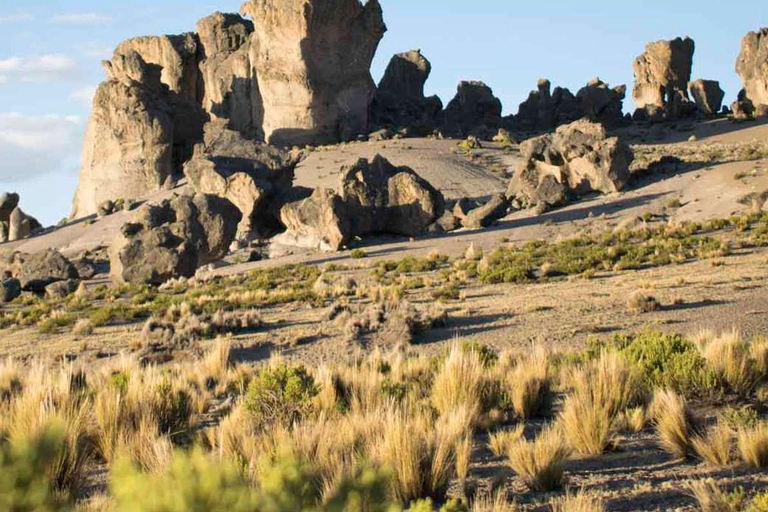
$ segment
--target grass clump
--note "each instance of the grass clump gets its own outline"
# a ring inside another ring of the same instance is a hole
[[[367,257],[367,255],[364,250],[360,249],[353,249],[350,254],[350,258],[355,259],[362,259]]]
[[[495,456],[500,457],[504,456],[508,453],[512,446],[523,438],[525,427],[522,423],[509,430],[501,430],[489,434],[489,445],[491,450]]]
[[[583,489],[577,493],[567,493],[565,497],[557,500],[552,505],[552,512],[605,512],[607,509],[602,499],[597,496],[591,495]]]
[[[523,419],[529,419],[539,414],[544,414],[548,412],[551,406],[552,397],[551,392],[551,365],[549,353],[541,349],[535,349],[533,353],[520,359],[506,377],[507,392],[512,406],[516,414]]]
[[[741,428],[737,434],[737,444],[739,453],[744,463],[748,466],[754,468],[764,468],[768,467],[768,422],[763,421],[751,428]]]
[[[715,467],[724,467],[728,466],[733,462],[735,433],[729,425],[725,424],[718,424],[708,430],[704,435],[695,435],[691,441],[693,449],[698,456],[709,465]]]
[[[742,492],[725,493],[719,488],[713,479],[708,479],[691,482],[688,486],[692,496],[695,498],[702,512],[740,512],[745,510],[746,498]]]
[[[694,416],[685,399],[670,390],[657,390],[651,405],[651,410],[656,426],[657,434],[661,447],[676,459],[685,459],[695,454],[693,438],[701,432],[698,420]]]
[[[569,455],[569,451],[560,431],[556,427],[549,426],[544,428],[534,441],[520,440],[511,447],[508,453],[509,465],[527,487],[536,492],[546,492],[558,489],[562,486],[564,474],[564,463]]]

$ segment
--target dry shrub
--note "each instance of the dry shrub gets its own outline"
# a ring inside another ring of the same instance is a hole
[[[639,313],[647,313],[659,310],[661,306],[660,305],[656,298],[645,294],[639,291],[638,291],[628,298],[627,307],[630,312]]]
[[[651,415],[655,422],[659,441],[663,449],[673,456],[679,459],[684,459],[694,454],[692,438],[700,432],[699,422],[689,407],[685,398],[669,390],[657,390],[651,405]]]
[[[72,330],[72,334],[79,336],[86,336],[90,335],[94,332],[94,328],[93,324],[90,319],[85,318],[81,318],[74,325]]]
[[[763,421],[751,428],[741,428],[737,434],[737,443],[739,454],[746,465],[753,468],[763,468],[768,467],[768,422]]]
[[[231,340],[227,338],[218,338],[212,345],[194,370],[193,374],[199,382],[209,389],[217,385],[226,385],[228,379],[231,362]]]
[[[619,414],[614,423],[614,428],[619,432],[635,434],[642,432],[646,427],[648,423],[647,413],[644,407],[640,406],[628,409]]]
[[[551,399],[550,388],[551,390],[550,359],[549,354],[543,349],[537,348],[529,355],[518,361],[511,372],[507,374],[506,382],[512,405],[516,413],[523,419],[528,419],[538,414],[544,413],[549,407]]]
[[[607,510],[603,501],[600,497],[590,494],[583,489],[575,494],[567,493],[565,497],[557,500],[552,503],[552,512],[603,512]]]
[[[710,466],[719,467],[724,467],[729,465],[733,462],[735,433],[731,427],[725,424],[719,424],[710,429],[703,435],[696,435],[691,440],[693,448],[698,456]]]
[[[503,491],[498,491],[492,494],[487,492],[481,494],[474,500],[470,509],[473,512],[516,512],[520,509],[513,503],[507,502],[507,497]]]
[[[750,353],[755,365],[755,370],[763,381],[764,380],[768,379],[768,338],[755,338],[750,345]]]
[[[563,465],[570,453],[561,432],[551,425],[544,428],[537,438],[533,441],[521,440],[514,444],[508,453],[509,465],[527,487],[536,492],[552,491],[561,487],[563,482],[564,470]]]
[[[473,439],[470,431],[456,442],[455,448],[456,458],[455,469],[460,488],[463,492],[466,487],[467,478],[469,473],[469,469],[473,446]]]
[[[524,424],[520,423],[510,430],[502,430],[489,434],[489,444],[492,452],[498,457],[505,456],[516,442],[522,439],[525,428]]]

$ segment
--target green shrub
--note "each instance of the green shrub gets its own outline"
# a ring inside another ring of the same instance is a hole
[[[367,254],[361,249],[353,249],[355,250],[351,251],[350,256],[353,259],[362,259],[367,257]]]
[[[648,331],[637,335],[615,337],[614,343],[627,357],[631,364],[638,370],[648,389],[663,388],[671,389],[685,396],[698,396],[707,395],[720,391],[719,379],[707,366],[706,362],[694,344],[677,334],[666,334],[659,332]]]
[[[11,444],[6,442],[0,446],[0,511],[15,511],[54,512],[71,510],[60,494],[53,491],[49,477],[65,438],[63,426],[51,423],[39,437]]]
[[[485,368],[489,368],[495,365],[499,358],[498,353],[493,349],[480,343],[471,341],[463,341],[461,346],[464,351],[476,353],[480,359]]]
[[[432,296],[434,299],[442,302],[452,300],[458,300],[460,297],[460,289],[458,283],[448,283],[433,291]]]
[[[319,392],[313,378],[303,366],[289,367],[282,363],[275,366],[264,368],[249,385],[244,400],[245,409],[254,417],[258,424],[265,426],[276,424],[289,425],[309,414],[312,409],[312,400]]]

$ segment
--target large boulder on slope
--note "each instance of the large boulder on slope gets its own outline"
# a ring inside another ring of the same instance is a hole
[[[656,120],[667,119],[676,119],[690,114],[695,110],[688,97],[688,83],[690,82],[695,44],[691,38],[678,38],[673,40],[652,42],[647,45],[643,54],[636,58],[633,65],[635,80],[633,96],[637,110],[635,114],[635,118]]]
[[[584,87],[578,91],[576,97],[584,112],[584,114],[590,121],[597,122],[609,127],[616,127],[624,122],[623,104],[626,94],[626,86],[623,85],[612,88],[598,77],[592,80]]]
[[[540,79],[537,84],[537,89],[531,92],[526,100],[519,105],[518,113],[514,117],[515,128],[522,131],[534,132],[553,129],[560,125],[572,122],[584,116],[584,110],[576,98],[567,88],[557,87],[552,92],[551,83],[548,79]]]
[[[242,5],[241,12],[253,18],[255,43],[250,46],[250,60],[258,79],[259,92],[263,101],[263,130],[268,143],[298,145],[349,140],[368,130],[368,110],[375,88],[370,73],[370,66],[379,43],[386,29],[379,0],[368,0],[364,4],[357,0],[251,0]]]
[[[79,278],[76,268],[69,260],[53,248],[33,254],[16,253],[13,257],[11,275],[18,280],[23,290],[38,293],[43,293],[46,287],[56,282]]]
[[[698,110],[700,114],[707,116],[715,115],[720,112],[725,94],[718,81],[698,79],[689,84],[689,89]]]
[[[445,206],[443,195],[408,167],[396,167],[378,154],[373,160],[360,159],[353,165],[342,168],[338,190],[316,189],[310,197],[286,203],[281,210],[281,220],[288,230],[274,239],[276,243],[330,251],[334,251],[343,247],[354,237],[361,237],[374,234],[388,234],[414,236],[421,234],[444,214]]]
[[[556,132],[525,141],[521,146],[523,160],[516,170],[506,194],[509,199],[515,198],[529,206],[558,206],[568,201],[570,197],[583,195],[591,192],[612,193],[621,190],[628,182],[630,175],[629,167],[634,157],[629,146],[616,137],[608,138],[602,124],[581,120],[558,128]]]
[[[241,134],[225,127],[226,121],[220,120],[206,124],[204,142],[196,147],[194,157],[184,165],[184,172],[194,189],[200,193],[216,195],[228,199],[241,211],[242,217],[238,230],[238,238],[267,237],[280,227],[279,220],[274,212],[280,211],[273,204],[291,189],[295,168],[302,156],[297,152],[288,152],[244,138]]]
[[[144,204],[136,213],[131,221],[122,226],[120,234],[109,248],[111,274],[114,281],[158,285],[172,278],[193,277],[198,267],[220,260],[225,255],[236,234],[241,215],[238,209],[228,200],[212,195],[196,194],[175,197],[157,204]]]

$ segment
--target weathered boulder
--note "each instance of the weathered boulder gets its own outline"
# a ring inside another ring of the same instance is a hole
[[[0,197],[0,221],[7,221],[14,209],[18,206],[20,198],[17,193],[3,193]]]
[[[262,109],[262,102],[254,69],[250,60],[250,38],[254,28],[253,23],[236,14],[225,14],[218,12],[199,21],[197,25],[200,52],[199,57],[200,82],[198,96],[205,111],[209,113],[211,119],[226,119],[230,128],[250,137],[264,137],[261,129]]]
[[[506,216],[509,206],[509,202],[504,194],[495,194],[491,199],[481,206],[469,211],[462,220],[462,225],[467,228],[477,229],[491,226],[500,219]]]
[[[50,299],[64,298],[72,294],[78,289],[80,282],[78,279],[69,279],[52,283],[45,287],[45,296]]]
[[[585,115],[590,121],[602,123],[604,126],[613,127],[618,126],[624,122],[623,105],[623,101],[626,95],[626,86],[623,85],[612,88],[597,76],[584,87],[578,91],[576,97]]]
[[[53,248],[33,254],[16,253],[13,258],[12,267],[12,277],[18,279],[23,290],[38,293],[44,293],[46,286],[56,282],[79,278],[76,268],[69,260]]]
[[[20,296],[22,292],[21,284],[18,279],[11,278],[11,279],[0,280],[0,304],[11,302]]]
[[[725,94],[718,81],[698,79],[689,84],[689,88],[698,110],[701,114],[709,116],[718,114],[722,108],[722,104]]]
[[[288,203],[282,207],[280,213],[281,219],[287,230],[276,238],[277,243],[298,247],[326,251],[337,251],[347,244],[351,235],[351,226],[345,207],[339,195],[332,190],[323,188],[316,188],[309,197]]]
[[[581,120],[558,128],[556,132],[525,141],[521,146],[523,161],[517,168],[508,188],[507,196],[510,200],[514,198],[528,206],[556,206],[566,203],[571,196],[580,196],[591,192],[612,193],[620,190],[627,184],[630,175],[629,166],[634,158],[630,147],[616,137],[608,138],[602,124]]]
[[[737,60],[736,69],[744,84],[744,95],[756,109],[761,105],[768,105],[768,28],[763,28],[758,31],[748,33],[743,39],[740,53]]]
[[[404,127],[420,135],[425,135],[434,130],[440,113],[443,107],[440,99],[436,96],[424,98],[424,85],[431,72],[431,65],[418,49],[393,56],[375,93],[371,107],[371,124],[375,127]]]
[[[230,201],[212,195],[196,194],[192,196],[178,196],[157,204],[146,204],[137,211],[132,221],[122,226],[120,234],[110,247],[109,252],[112,278],[119,282],[127,282],[139,284],[161,284],[171,278],[193,277],[198,267],[217,261],[225,255],[237,232],[237,227],[242,215]]]
[[[253,19],[255,44],[250,44],[250,60],[256,74],[263,105],[263,131],[269,143],[297,145],[348,140],[368,131],[368,108],[375,88],[370,72],[370,66],[379,43],[386,29],[378,0],[368,0],[363,4],[358,0],[251,0],[242,5],[241,12]]]
[[[415,236],[423,233],[444,214],[445,206],[443,195],[408,167],[396,167],[378,154],[373,160],[360,159],[354,165],[342,167],[339,188],[335,191],[316,189],[310,197],[288,202],[281,208],[281,220],[288,230],[276,238],[276,243],[332,251],[345,246],[352,237],[376,234],[389,234]]]
[[[754,105],[750,99],[746,95],[746,90],[742,89],[739,93],[736,101],[731,106],[732,113],[734,118],[743,120],[752,118],[756,110]]]
[[[456,95],[449,103],[443,113],[442,128],[443,133],[452,137],[463,138],[478,131],[496,131],[501,123],[502,104],[500,100],[494,96],[491,88],[479,81],[461,81],[458,86]]]
[[[8,220],[8,241],[20,240],[26,238],[42,227],[40,223],[33,217],[28,215],[17,206],[11,213]]]
[[[272,202],[291,188],[294,176],[294,170],[301,158],[301,153],[283,151],[245,138],[239,133],[225,127],[226,121],[215,121],[206,125],[204,141],[196,147],[194,157],[183,166],[185,174],[196,191],[226,198],[240,210],[242,217],[238,230],[238,239],[247,239],[253,236],[267,237],[279,227],[279,221],[274,214]]]
[[[690,114],[695,110],[688,96],[688,85],[690,81],[695,45],[691,38],[677,38],[669,41],[659,41],[647,44],[644,53],[635,60],[633,66],[635,78],[633,96],[637,109],[634,117],[640,119],[676,119]]]
[[[552,93],[551,88],[551,82],[547,79],[539,79],[536,90],[531,92],[527,100],[520,104],[517,114],[514,118],[515,127],[520,130],[532,132],[552,129],[560,125],[572,122],[583,117],[584,111],[575,96],[566,88],[556,87]]]

